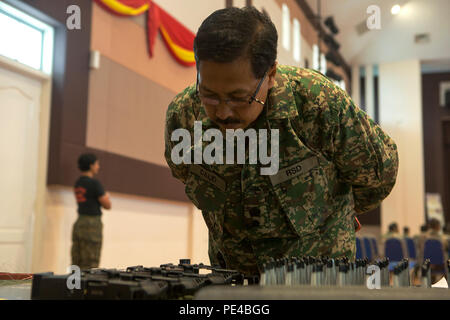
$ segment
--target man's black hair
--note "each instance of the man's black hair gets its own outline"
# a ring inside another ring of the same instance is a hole
[[[409,227],[404,227],[403,230],[404,233],[409,233]]]
[[[89,153],[85,154],[82,154],[78,159],[78,167],[81,171],[85,172],[90,170],[90,166],[96,162],[97,160],[97,159],[96,155]]]
[[[398,230],[398,226],[397,223],[393,222],[395,223],[391,223],[388,228],[389,228],[389,231],[392,231],[390,232]]]
[[[258,79],[263,77],[265,72],[274,65],[277,55],[277,46],[278,36],[276,28],[270,18],[253,7],[245,7],[241,9],[233,7],[215,11],[203,21],[198,31],[194,41],[194,49],[197,65],[202,61],[211,61],[221,63],[227,63],[232,62],[241,57],[249,58],[251,63],[253,74]]]
[[[425,232],[428,231],[428,225],[426,224],[422,225],[420,228],[421,232]]]
[[[441,224],[440,221],[434,218],[433,218],[429,220],[428,223],[429,228],[434,230],[439,229],[441,228]]]

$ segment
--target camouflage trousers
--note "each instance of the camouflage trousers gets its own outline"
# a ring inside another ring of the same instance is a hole
[[[72,246],[71,251],[72,261],[72,265],[76,265],[83,269],[97,268],[99,265],[100,256],[102,244],[102,235],[103,225],[101,220],[101,216],[95,216],[79,215],[79,216],[73,227],[72,236]]]

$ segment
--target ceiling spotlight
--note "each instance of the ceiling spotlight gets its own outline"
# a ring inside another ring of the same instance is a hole
[[[391,13],[394,15],[398,15],[396,14],[400,13],[401,9],[401,6],[397,4],[398,5],[394,5],[391,10]]]

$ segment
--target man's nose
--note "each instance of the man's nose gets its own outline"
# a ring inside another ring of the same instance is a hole
[[[216,117],[220,119],[221,120],[225,120],[233,116],[233,113],[231,109],[228,105],[224,103],[220,103],[216,108]]]

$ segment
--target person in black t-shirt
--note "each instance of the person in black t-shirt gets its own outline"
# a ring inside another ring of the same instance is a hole
[[[111,209],[111,203],[109,195],[104,189],[101,183],[93,177],[98,173],[100,166],[97,157],[93,154],[82,154],[78,160],[78,166],[82,173],[80,177],[76,182],[74,186],[75,195],[78,206],[78,218],[73,227],[72,236],[72,247],[71,251],[72,261],[72,265],[78,266],[83,270],[98,267],[99,263],[102,244],[102,235],[103,225],[101,219],[102,212],[100,208]]]

